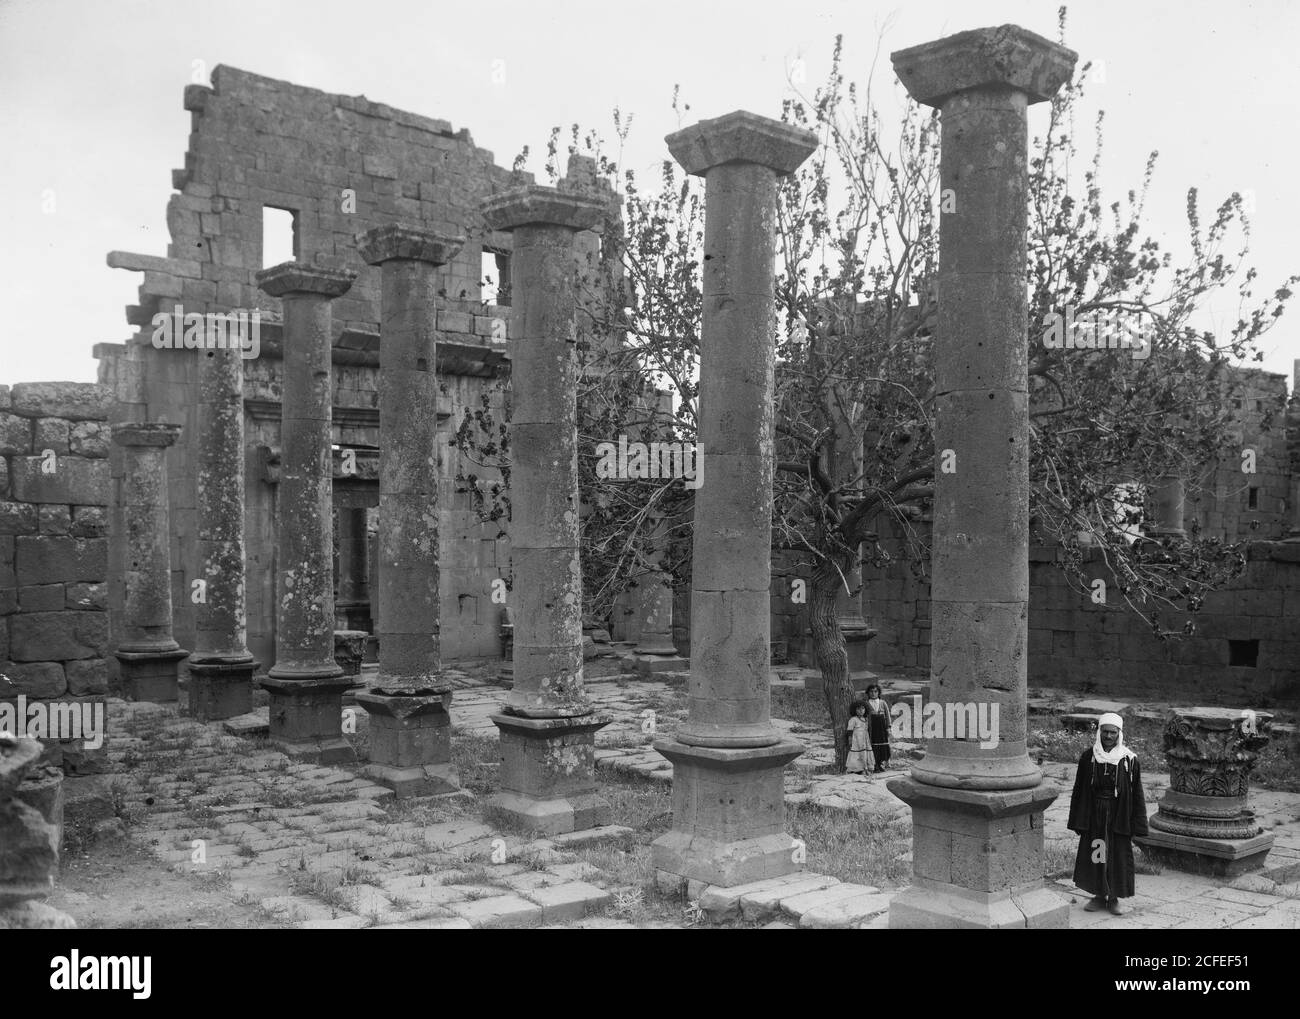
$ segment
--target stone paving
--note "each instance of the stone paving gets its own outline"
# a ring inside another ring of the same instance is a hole
[[[502,833],[481,822],[481,805],[468,793],[442,799],[396,801],[391,791],[343,768],[295,763],[263,742],[224,733],[222,725],[178,717],[174,707],[112,701],[108,748],[123,804],[139,818],[133,836],[151,845],[158,858],[182,871],[221,874],[232,895],[298,927],[407,929],[530,926],[636,927],[617,907],[639,898],[639,889],[615,886],[603,873],[578,859],[577,850],[596,842],[626,845],[633,833],[615,826],[542,840]],[[1055,883],[1075,897],[1071,926],[1129,928],[1300,927],[1300,795],[1255,790],[1251,799],[1261,824],[1276,837],[1266,870],[1226,881],[1173,872],[1141,873],[1129,916],[1083,912],[1084,898],[1066,878]],[[878,889],[806,872],[741,888],[696,888],[697,919],[762,923],[772,927],[885,927],[892,889]],[[588,687],[592,701],[615,718],[598,736],[599,767],[669,783],[673,769],[649,744],[684,718],[673,680],[642,681],[621,676],[598,678]],[[909,809],[886,789],[886,777],[816,773],[832,759],[828,733],[779,719],[777,725],[810,748],[786,773],[786,802],[907,819]],[[496,738],[490,715],[498,710],[506,692],[472,676],[459,680],[451,718],[456,737]],[[1072,860],[1075,838],[1065,827],[1073,765],[1046,762],[1043,770],[1065,787],[1045,817],[1048,847],[1057,847],[1057,862]],[[1143,776],[1152,808],[1168,783],[1168,775],[1154,771]],[[893,775],[902,774],[915,748],[896,743]],[[365,713],[355,707],[359,737],[366,732]]]

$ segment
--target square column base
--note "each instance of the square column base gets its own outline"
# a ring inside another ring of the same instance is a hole
[[[501,714],[490,716],[500,731],[501,791],[488,799],[489,805],[506,813],[519,826],[545,834],[561,834],[608,824],[611,810],[601,794],[595,776],[595,732],[610,722],[609,716],[594,714],[571,718],[533,718]]]
[[[355,749],[342,737],[342,695],[352,684],[352,677],[336,676],[318,678],[288,679],[268,677],[262,679],[259,684],[269,692],[269,740],[277,750],[296,760],[325,764],[356,762]]]
[[[357,693],[355,701],[369,716],[370,763],[363,769],[367,776],[393,789],[398,798],[437,795],[459,791],[460,787],[457,773],[451,762],[451,749],[449,708],[452,697],[450,689],[414,695],[392,695],[375,692]]]
[[[189,679],[188,702],[190,716],[204,721],[221,720],[252,712],[252,679],[259,663],[250,658],[248,661],[189,663]]]
[[[1027,789],[999,790],[972,790],[926,785],[904,776],[887,782],[889,791],[912,807],[913,835],[913,885],[891,900],[889,928],[1068,928],[1068,899],[1043,885],[1044,849],[1043,812],[1059,796],[1060,788],[1048,781]]]
[[[655,749],[673,764],[673,828],[652,843],[652,863],[658,873],[656,879],[661,888],[674,880],[727,887],[794,873],[803,869],[797,841],[785,831],[784,767],[804,752],[803,744],[787,739],[770,746],[729,749],[689,746],[670,739],[655,742]]]
[[[1151,829],[1149,836],[1137,836],[1133,840],[1147,857],[1158,863],[1186,872],[1211,876],[1232,878],[1253,870],[1261,869],[1274,842],[1274,834],[1266,833],[1243,839],[1217,839],[1194,836],[1175,835]]]
[[[171,651],[146,652],[116,651],[115,655],[119,661],[124,694],[127,699],[140,702],[169,703],[179,701],[179,662],[188,656],[189,652],[179,648]]]

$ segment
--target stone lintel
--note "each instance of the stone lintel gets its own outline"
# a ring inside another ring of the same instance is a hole
[[[146,447],[169,447],[175,443],[182,429],[182,425],[156,422],[125,422],[112,425],[111,432],[114,443],[123,446]]]
[[[738,110],[720,117],[702,121],[666,136],[665,141],[672,155],[689,174],[704,176],[711,168],[728,163],[749,163],[769,167],[780,177],[792,173],[818,146],[817,136],[811,131],[742,110]]]
[[[295,262],[286,262],[256,273],[257,286],[270,296],[281,297],[291,294],[313,294],[336,298],[347,292],[357,278],[357,272],[350,270],[337,270]]]
[[[980,89],[1003,88],[1025,93],[1030,104],[1050,100],[1071,77],[1079,54],[1014,24],[966,31],[935,41],[896,51],[890,55],[894,70],[913,98],[922,104],[937,108],[956,93]]]
[[[899,777],[885,782],[889,791],[913,809],[936,809],[986,819],[994,819],[1044,811],[1061,794],[1061,787],[1048,779],[1033,788],[997,790],[972,790],[923,784],[908,777]]]
[[[408,260],[425,262],[440,266],[451,262],[460,251],[467,239],[463,236],[448,236],[420,227],[398,223],[390,223],[356,234],[360,256],[370,265],[377,265],[392,260]]]
[[[495,230],[509,231],[531,225],[564,227],[575,231],[590,230],[600,224],[605,215],[606,203],[586,196],[539,185],[528,185],[505,191],[484,200],[481,210],[490,227]]]

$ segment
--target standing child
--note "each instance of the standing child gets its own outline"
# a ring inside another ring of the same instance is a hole
[[[849,750],[846,763],[846,772],[868,774],[868,727],[866,719],[866,703],[856,699],[850,706],[851,715],[848,722],[847,731],[849,742]]]
[[[870,741],[875,762],[874,772],[884,772],[891,753],[890,742],[891,718],[889,703],[884,700],[879,685],[873,684],[867,688],[867,717]]]

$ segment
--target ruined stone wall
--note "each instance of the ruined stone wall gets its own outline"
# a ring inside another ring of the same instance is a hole
[[[8,679],[0,682],[0,699],[62,699],[107,694],[109,634],[106,600],[108,526],[106,508],[110,500],[108,398],[106,390],[95,384],[52,382],[0,386],[0,672]]]
[[[193,123],[184,169],[175,171],[167,218],[171,239],[165,258],[114,252],[108,264],[143,273],[139,304],[127,308],[127,320],[140,329],[129,346],[100,345],[101,379],[136,377],[119,385],[117,412],[125,419],[168,421],[184,425],[180,442],[169,452],[175,637],[186,648],[193,642],[194,612],[187,592],[196,570],[197,401],[195,395],[197,350],[153,349],[153,316],[181,305],[188,314],[259,308],[262,320],[260,356],[245,361],[247,501],[246,512],[249,648],[267,668],[274,651],[275,483],[266,466],[279,446],[280,302],[257,289],[253,277],[263,266],[263,208],[285,209],[294,213],[296,261],[358,271],[356,284],[334,303],[334,443],[357,451],[370,466],[370,476],[343,476],[336,451],[336,507],[377,505],[378,392],[380,273],[357,255],[355,235],[376,225],[403,221],[468,238],[458,257],[441,272],[446,301],[439,311],[439,370],[447,387],[446,427],[478,407],[481,389],[505,361],[506,311],[480,302],[483,252],[510,252],[510,236],[489,232],[477,209],[481,198],[506,186],[511,172],[495,165],[492,154],[475,146],[469,132],[358,97],[333,95],[222,66],[212,72],[213,87],[189,86],[184,101]],[[490,606],[490,583],[504,568],[497,528],[480,525],[465,495],[451,491],[457,451],[440,448],[448,485],[441,507],[446,562],[442,581],[444,657],[493,656],[499,651],[499,606]]]
[[[1118,696],[1136,696],[1189,703],[1223,697],[1256,703],[1300,703],[1300,637],[1294,622],[1300,612],[1300,545],[1277,542],[1254,542],[1247,544],[1247,572],[1228,588],[1207,598],[1194,635],[1162,643],[1118,597],[1115,582],[1094,549],[1086,561],[1087,575],[1107,581],[1108,605],[1099,605],[1067,586],[1064,573],[1055,565],[1056,550],[1043,546],[1031,546],[1028,669],[1030,684],[1088,690]],[[897,561],[884,570],[868,570],[865,585],[867,619],[880,633],[869,646],[870,662],[881,668],[930,668],[929,583],[912,575],[905,561]]]

